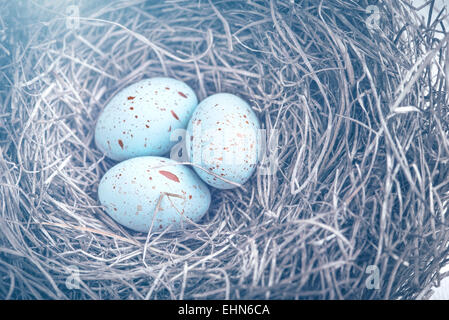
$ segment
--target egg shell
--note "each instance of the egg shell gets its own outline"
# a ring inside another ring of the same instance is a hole
[[[142,80],[123,89],[110,100],[99,117],[95,128],[95,141],[97,146],[107,157],[119,161],[139,156],[158,156],[167,154],[177,141],[170,141],[171,133],[177,129],[185,129],[190,118],[198,103],[196,95],[188,85],[181,81],[170,78],[159,77]]]
[[[209,171],[209,172],[193,167],[202,180],[213,187],[221,189],[230,189],[237,186],[221,180],[218,176],[239,184],[245,183],[255,171],[259,158],[260,124],[257,117],[246,101],[237,96],[226,93],[219,93],[208,97],[201,102],[194,112],[188,124],[186,136],[186,147],[189,160],[197,166]],[[216,174],[216,176],[208,172]]]
[[[152,231],[161,231],[171,226],[170,230],[177,230],[189,224],[189,220],[197,223],[208,209],[210,204],[211,198],[207,185],[188,167],[170,159],[151,156],[133,158],[119,163],[106,172],[100,182],[98,189],[99,202],[104,206],[107,213],[117,222],[135,231],[148,232],[153,221]],[[158,202],[160,201],[159,210],[155,213]]]

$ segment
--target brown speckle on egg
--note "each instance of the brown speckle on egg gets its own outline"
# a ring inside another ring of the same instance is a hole
[[[179,120],[179,118],[177,114],[172,110],[171,109],[171,113],[173,117],[177,120]]]
[[[178,177],[174,174],[168,171],[160,170],[159,173],[167,178],[171,180],[179,183],[180,181]]]

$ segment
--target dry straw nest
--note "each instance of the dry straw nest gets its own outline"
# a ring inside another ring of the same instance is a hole
[[[18,299],[38,298],[79,299],[193,299],[197,298],[338,299],[414,298],[440,277],[439,272],[448,254],[449,142],[448,84],[449,68],[448,38],[440,23],[448,12],[422,19],[405,1],[295,0],[187,1],[73,1],[81,16],[79,23],[66,17],[70,10],[66,1],[8,1],[0,22],[2,33],[0,86],[0,297]],[[256,174],[243,188],[226,191],[213,190],[212,206],[199,225],[177,232],[146,234],[130,232],[113,221],[102,209],[97,200],[98,180],[115,163],[103,157],[93,143],[94,124],[102,108],[118,90],[143,78],[165,75],[186,81],[202,99],[216,92],[234,93],[249,101],[268,133],[278,133],[278,140],[267,149],[278,156],[277,170],[271,175]],[[369,29],[366,23],[371,16],[365,10],[370,3],[376,5],[380,13],[379,28]],[[378,290],[372,276],[379,270]]]

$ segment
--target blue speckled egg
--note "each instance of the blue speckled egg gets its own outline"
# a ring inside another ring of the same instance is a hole
[[[185,129],[190,118],[197,105],[198,101],[194,91],[184,82],[172,78],[157,77],[159,78],[144,79],[125,88],[112,98],[101,114],[97,122],[95,132],[95,141],[98,148],[110,158],[119,161],[139,156],[151,155],[156,156],[167,154],[177,141],[170,141],[171,132],[179,128]]]
[[[171,226],[170,230],[176,230],[189,224],[189,220],[197,223],[209,208],[211,197],[208,187],[190,168],[170,159],[160,157],[146,156],[133,158],[119,163],[106,172],[99,184],[98,195],[100,203],[104,206],[107,213],[117,222],[135,231],[148,232],[153,220],[152,231],[161,231]],[[159,209],[155,212],[159,201]]]
[[[259,148],[259,134],[260,124],[258,118],[248,104],[242,99],[234,95],[225,93],[220,93],[208,97],[200,103],[194,112],[188,124],[186,136],[186,147],[189,161],[209,172],[193,167],[198,174],[207,184],[220,189],[230,189],[236,186],[220,179],[220,177],[239,184],[245,183],[255,171],[258,162]]]

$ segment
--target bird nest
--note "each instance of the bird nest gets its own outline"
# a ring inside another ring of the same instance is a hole
[[[424,21],[407,1],[370,2],[333,0],[259,1],[112,1],[85,1],[63,2],[8,2],[1,22],[3,43],[0,49],[0,213],[0,298],[22,299],[412,299],[440,278],[439,269],[447,262],[449,238],[448,210],[449,188],[449,61],[448,40],[442,22],[448,12],[432,13]],[[102,175],[116,163],[106,158],[94,145],[94,127],[100,111],[119,90],[141,79],[163,75],[184,81],[195,90],[200,100],[219,91],[236,94],[250,103],[266,131],[265,156],[255,175],[243,187],[225,191],[212,190],[212,205],[200,224],[174,232],[144,234],[125,229],[109,217],[98,202],[97,189]]]

